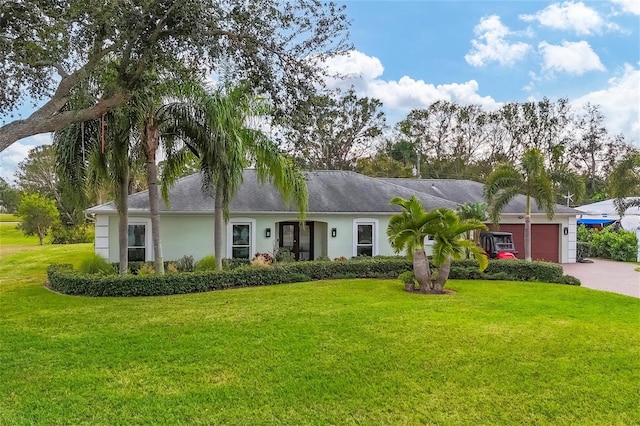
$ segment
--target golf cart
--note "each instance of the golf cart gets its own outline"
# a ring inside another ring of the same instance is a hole
[[[480,245],[486,252],[490,259],[515,259],[518,252],[515,249],[512,233],[505,232],[485,231],[480,234]]]

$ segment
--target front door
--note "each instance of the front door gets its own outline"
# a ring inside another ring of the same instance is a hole
[[[287,249],[293,254],[296,260],[313,260],[313,222],[305,222],[304,227],[298,222],[279,222],[279,247]]]

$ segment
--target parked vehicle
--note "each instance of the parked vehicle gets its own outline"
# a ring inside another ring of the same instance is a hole
[[[485,231],[480,234],[480,245],[486,252],[490,259],[515,259],[518,253],[514,245],[512,233],[507,232]]]

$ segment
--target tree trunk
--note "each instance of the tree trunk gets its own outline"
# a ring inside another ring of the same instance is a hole
[[[0,153],[17,141],[30,136],[57,131],[62,129],[72,123],[83,122],[98,118],[112,109],[124,104],[127,100],[129,96],[122,93],[117,93],[111,97],[100,100],[95,104],[88,108],[79,110],[61,111],[61,109],[67,102],[69,98],[68,93],[60,94],[56,93],[53,98],[42,107],[27,118],[23,120],[16,120],[0,127]]]
[[[444,293],[444,287],[448,279],[450,273],[451,263],[451,259],[450,257],[445,260],[445,262],[438,268],[438,272],[436,280],[434,281],[433,292],[436,293]]]
[[[121,188],[120,188],[118,197],[120,197],[120,208],[118,212],[119,220],[118,228],[119,238],[119,273],[124,276],[128,271],[128,177],[120,183]]]
[[[524,241],[525,261],[530,262],[532,261],[531,248],[531,225],[530,202],[530,197],[527,196],[525,216],[524,237]]]
[[[148,188],[148,192],[150,208],[151,229],[154,253],[154,269],[156,274],[160,275],[164,274],[163,254],[160,233],[159,198],[156,158],[156,153],[158,146],[159,136],[159,130],[153,118],[148,118],[146,122],[143,137],[143,141],[146,158],[146,169]]]
[[[429,293],[431,289],[430,286],[430,271],[427,257],[423,249],[418,249],[413,252],[413,266],[414,274],[419,285],[419,291],[422,293]]]
[[[44,235],[42,233],[38,233],[39,241],[39,245],[44,245],[43,241],[44,239]]]
[[[221,270],[222,268],[223,251],[222,238],[224,230],[224,221],[223,198],[223,189],[221,184],[217,182],[216,189],[216,193],[214,203],[214,244],[215,264],[216,270]]]

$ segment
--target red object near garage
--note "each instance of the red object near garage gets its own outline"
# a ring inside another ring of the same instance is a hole
[[[533,260],[540,260],[558,263],[560,258],[560,224],[532,224],[532,237],[531,248]],[[524,224],[500,224],[500,232],[508,232],[513,234],[513,239],[516,251],[516,257],[520,259],[525,259],[524,246]],[[489,225],[490,229],[495,229],[494,225]]]

